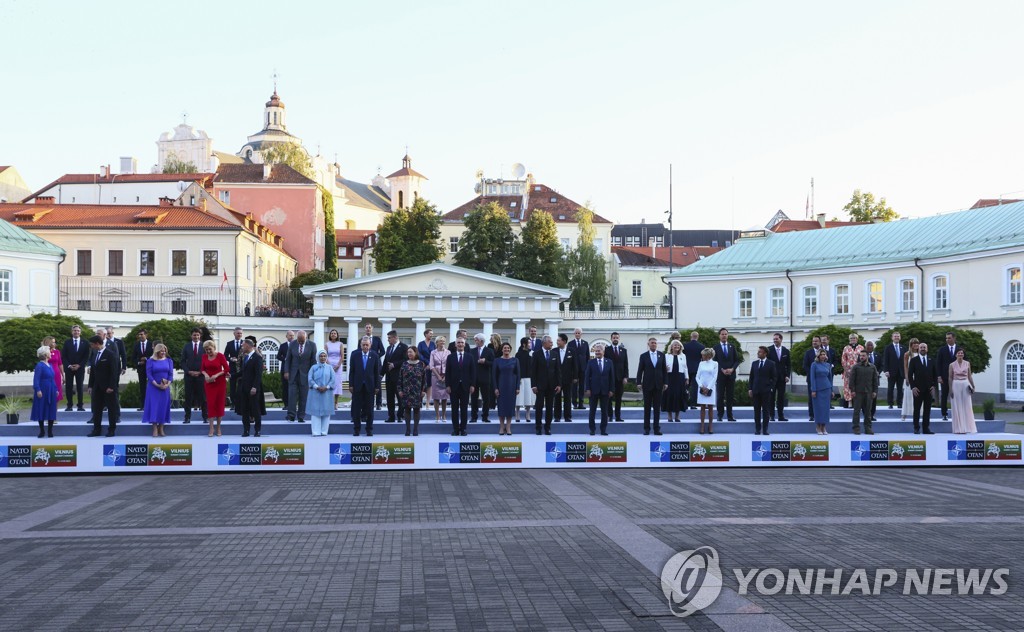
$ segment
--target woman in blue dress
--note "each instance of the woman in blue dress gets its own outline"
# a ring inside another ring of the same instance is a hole
[[[318,362],[309,369],[307,377],[309,388],[307,399],[306,410],[311,418],[311,436],[327,436],[329,431],[330,419],[334,409],[334,392],[336,375],[332,365],[328,362],[329,358],[328,350],[321,350],[318,355]]]
[[[519,361],[512,354],[511,343],[505,342],[501,346],[502,356],[494,361],[492,371],[492,385],[494,389],[499,420],[499,435],[511,435],[511,422],[516,412],[516,399],[520,389],[520,380]]]
[[[810,395],[812,399],[812,406],[818,434],[827,435],[826,425],[829,421],[830,405],[832,389],[832,366],[828,361],[828,355],[825,349],[820,349],[815,362],[811,364],[809,375]]]
[[[170,422],[171,398],[171,386],[174,376],[173,360],[167,356],[167,348],[163,343],[159,343],[154,346],[153,356],[146,363],[146,396],[143,409],[142,422],[152,424],[152,437],[165,437],[164,425]]]
[[[57,388],[53,369],[49,362],[51,353],[49,346],[42,346],[37,351],[38,362],[34,370],[33,387],[33,402],[30,419],[38,422],[39,426],[38,438],[53,437],[53,426],[56,420],[57,404]],[[44,434],[44,421],[48,425]]]

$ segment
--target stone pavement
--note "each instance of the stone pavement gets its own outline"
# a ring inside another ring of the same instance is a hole
[[[970,468],[634,470],[553,470],[258,473],[118,476],[6,477],[0,480],[0,630],[702,630],[1020,630],[1024,602],[1019,582],[1024,570],[1024,482],[1020,468]],[[902,596],[898,591],[877,596],[740,596],[732,568],[1010,568],[1009,591],[1003,596]],[[675,552],[704,545],[717,547],[725,573],[723,594],[707,609],[683,620],[671,615],[659,584],[660,568]]]

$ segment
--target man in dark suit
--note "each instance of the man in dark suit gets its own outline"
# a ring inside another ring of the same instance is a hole
[[[543,343],[542,339],[538,337],[537,332],[537,326],[532,326],[529,328],[530,348],[531,351],[537,351],[543,349]]]
[[[235,392],[232,399],[236,404],[238,414],[242,417],[243,427],[243,437],[250,437],[250,426],[254,423],[255,437],[261,437],[261,408],[262,404],[259,400],[259,394],[262,389],[263,359],[255,352],[255,345],[252,339],[245,339],[242,343],[239,359],[239,367],[235,383]]]
[[[887,379],[887,402],[890,409],[895,406],[901,408],[903,404],[905,375],[903,359],[908,347],[901,344],[901,335],[899,331],[894,331],[891,336],[892,341],[885,349],[883,354],[882,369]],[[894,390],[896,395],[894,400]]]
[[[728,341],[728,329],[722,328],[719,332],[719,343],[715,349],[715,359],[718,363],[719,373],[716,386],[718,410],[718,421],[722,421],[725,414],[729,421],[736,421],[733,414],[733,406],[735,394],[736,371],[740,363],[738,351]]]
[[[87,436],[92,437],[100,436],[101,432],[103,409],[107,408],[109,427],[105,437],[114,437],[120,413],[117,395],[120,374],[120,361],[117,355],[116,347],[104,348],[104,340],[102,336],[96,335],[89,340],[93,353],[89,374],[89,384],[91,391],[92,419],[93,429]]]
[[[113,345],[118,353],[119,355],[119,363],[121,376],[126,373],[128,359],[126,349],[123,340],[115,337],[114,333],[114,329],[111,325],[106,328],[107,334],[107,338],[106,342],[107,346]]]
[[[398,340],[397,331],[393,330],[387,333],[388,345],[384,351],[383,362],[383,370],[385,377],[388,416],[385,423],[394,423],[403,419],[403,413],[400,406],[396,417],[396,410],[398,382],[399,375],[402,363],[407,360],[406,354],[409,347]]]
[[[808,407],[809,421],[814,421],[813,398],[809,395],[812,391],[810,383],[810,372],[812,364],[816,361],[818,352],[821,347],[819,336],[812,336],[812,347],[805,352],[802,361],[803,370],[807,381]]]
[[[460,337],[456,342],[456,350],[448,356],[446,363],[445,378],[446,390],[450,396],[453,432],[451,436],[467,436],[466,428],[468,413],[468,402],[476,387],[476,365],[471,360],[465,347],[466,343],[465,339]]]
[[[289,383],[286,374],[286,361],[290,349],[290,345],[294,339],[294,331],[290,330],[286,332],[286,339],[284,343],[279,346],[277,356],[281,378],[281,387],[282,391],[281,396],[283,410],[287,410],[289,405]]]
[[[193,328],[191,334],[191,340],[184,345],[179,365],[184,372],[184,395],[185,401],[184,424],[190,424],[192,410],[196,408],[200,409],[204,423],[207,421],[207,410],[205,398],[205,380],[201,371],[201,360],[204,353],[201,340],[202,332],[200,328]]]
[[[628,353],[626,348],[620,344],[620,336],[619,332],[612,332],[611,337],[611,345],[605,349],[605,356],[612,362],[616,378],[611,405],[613,409],[615,421],[624,421],[621,415],[621,408],[623,392],[629,374]]]
[[[688,382],[689,385],[687,405],[692,409],[696,409],[696,403],[698,384],[697,386],[696,375],[701,360],[701,354],[704,348],[703,344],[699,342],[699,332],[691,332],[689,341],[683,345],[683,354],[686,358]]]
[[[882,359],[881,354],[875,352],[875,346],[873,341],[866,341],[865,346],[865,350],[868,355],[868,363],[875,368],[877,374],[880,375],[882,371]],[[870,403],[870,408],[868,418],[872,421],[877,421],[876,415],[878,398],[876,392],[876,396],[871,398]],[[876,390],[877,392],[877,383]]]
[[[930,429],[930,414],[938,378],[936,363],[928,359],[928,345],[922,342],[919,346],[919,356],[911,359],[908,365],[908,382],[912,390],[914,401],[913,426],[915,434],[934,434]]]
[[[649,435],[651,431],[651,420],[653,408],[653,426],[655,435],[661,435],[660,422],[660,416],[663,392],[667,389],[665,356],[658,348],[658,340],[651,336],[648,340],[648,351],[640,355],[636,381],[643,395],[644,415],[644,435]],[[616,383],[619,382],[617,373],[615,373]]]
[[[841,363],[841,357],[837,353],[835,349],[831,348],[829,337],[826,335],[822,335],[820,340],[822,347],[826,352],[829,364],[833,367],[833,376],[834,374],[834,370],[838,363]],[[832,404],[832,394],[830,394],[830,408],[834,408],[834,404]]]
[[[136,370],[140,387],[140,410],[144,408],[146,388],[147,383],[146,370],[148,360],[152,357],[153,351],[153,345],[148,339],[148,335],[146,329],[140,329],[137,335],[137,341],[132,348],[132,363]]]
[[[485,345],[486,340],[484,334],[475,334],[474,339],[475,347],[468,352],[468,358],[476,365],[476,387],[471,396],[471,410],[472,414],[470,422],[475,424],[480,418],[485,423],[490,423],[489,416],[489,411],[493,406],[492,368],[494,360],[494,351]]]
[[[565,333],[559,333],[557,341],[557,347],[552,354],[552,362],[556,368],[557,382],[554,399],[554,422],[566,421],[572,422],[572,404],[570,400],[573,386],[578,380],[578,376],[575,359],[567,345],[569,339]]]
[[[468,346],[469,342],[468,331],[464,329],[457,329],[455,336],[449,343],[448,348],[450,353],[456,353],[456,344],[459,338],[466,340]],[[421,341],[420,346],[421,356],[423,344]],[[469,351],[468,347],[465,351]],[[429,356],[427,361],[429,364]]]
[[[769,435],[768,427],[773,401],[773,391],[777,383],[777,372],[776,364],[768,358],[768,349],[764,346],[758,346],[758,358],[752,362],[749,377],[748,394],[752,401],[754,411],[755,435]]]
[[[532,355],[533,367],[531,386],[532,390],[536,396],[535,409],[535,430],[537,435],[545,434],[550,436],[555,396],[561,390],[559,382],[560,378],[554,360],[555,353],[552,349],[552,340],[550,336],[544,336],[542,340],[542,348]]]
[[[242,351],[243,331],[241,327],[235,327],[233,333],[233,339],[226,343],[223,353],[229,365],[229,385],[228,396],[231,402],[232,407],[237,413],[237,404],[235,400],[237,381]]]
[[[956,354],[959,348],[956,339],[956,334],[948,331],[945,335],[946,344],[939,349],[937,366],[938,376],[938,382],[941,393],[940,397],[942,418],[944,422],[948,420],[948,405],[951,386],[948,379],[949,367],[956,359]]]
[[[374,329],[373,325],[369,323],[364,323],[364,337],[369,337],[371,341],[371,349],[381,361],[383,361],[384,351],[384,346],[381,338],[373,333]],[[378,384],[375,397],[375,404],[376,410],[381,410],[382,406],[382,393]],[[313,362],[316,363],[315,356]],[[380,376],[383,378],[383,374]]]
[[[376,353],[372,351],[372,339],[365,335],[360,342],[360,349],[353,351],[349,360],[349,390],[352,395],[351,414],[354,427],[353,436],[359,436],[361,423],[366,422],[366,436],[373,436],[374,397],[380,386],[381,379],[380,372],[380,360]]]
[[[578,375],[584,374],[588,362],[590,358],[590,352],[589,343],[581,337],[583,333],[581,328],[574,329],[574,338],[569,342],[568,347],[576,359]],[[574,407],[581,410],[584,408],[583,401],[583,390],[581,384],[577,383],[573,389],[572,398]],[[550,342],[547,347],[550,348]]]
[[[790,350],[782,345],[783,337],[781,333],[774,333],[773,338],[773,345],[769,350],[769,358],[776,364],[776,383],[773,388],[773,395],[775,406],[770,417],[773,422],[776,418],[776,413],[779,421],[788,421],[784,413],[784,409],[787,403],[786,389],[791,377],[791,357]]]
[[[614,389],[616,377],[612,363],[605,358],[603,345],[596,344],[593,349],[595,357],[589,361],[586,367],[581,388],[583,392],[589,399],[589,415],[588,419],[590,434],[594,436],[596,429],[596,409],[599,404],[601,408],[601,418],[600,431],[602,436],[608,435],[607,428],[610,415],[609,405]]]
[[[285,375],[289,381],[289,403],[287,417],[288,421],[297,421],[301,423],[305,421],[306,405],[309,390],[308,383],[308,374],[311,367],[316,362],[317,350],[315,342],[307,339],[306,330],[299,329],[296,333],[296,340],[290,343],[284,367]],[[376,373],[379,378],[379,365]]]
[[[61,354],[65,369],[65,390],[67,397],[67,405],[65,412],[72,412],[73,396],[77,389],[78,403],[76,408],[80,411],[84,411],[84,386],[86,370],[90,355],[90,346],[88,342],[81,338],[81,328],[76,324],[71,331],[71,337],[64,342]]]

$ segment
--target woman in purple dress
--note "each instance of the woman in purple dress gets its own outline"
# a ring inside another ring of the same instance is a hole
[[[163,344],[156,344],[154,349],[152,358],[146,362],[147,388],[143,412],[142,422],[152,424],[152,437],[165,437],[164,425],[170,422],[171,390],[174,373],[173,360],[167,357],[167,347]]]
[[[30,419],[38,422],[39,426],[38,438],[44,438],[44,421],[47,425],[45,436],[53,438],[53,426],[56,420],[57,404],[57,390],[54,372],[49,362],[50,358],[50,347],[43,345],[37,351],[37,357],[39,361],[34,369],[33,388],[33,401]]]

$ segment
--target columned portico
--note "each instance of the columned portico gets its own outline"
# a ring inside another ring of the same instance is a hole
[[[529,318],[516,318],[512,319],[515,326],[515,338],[513,341],[513,348],[518,350],[519,346],[519,341],[526,336],[526,327],[530,320]]]
[[[480,320],[483,326],[483,334],[488,341],[488,343],[493,332],[494,324],[499,320],[496,318],[481,318]]]
[[[415,333],[413,339],[414,343],[423,340],[425,331],[427,327],[426,326],[430,319],[429,317],[415,317],[411,319],[415,324]]]
[[[314,324],[313,340],[320,349],[324,348],[324,343],[326,342],[325,331],[325,323],[327,320],[327,316],[312,316],[311,319]]]
[[[349,353],[359,348],[359,324],[362,319],[358,316],[345,316],[344,319],[348,326],[347,349]]]
[[[559,332],[558,330],[559,326],[563,321],[563,319],[544,319],[547,326],[547,335],[551,336],[553,342],[557,337]]]
[[[379,333],[383,341],[387,341],[386,340],[387,333],[393,329],[396,319],[388,317],[381,317],[380,320],[382,327],[382,331]]]
[[[463,318],[447,318],[447,322],[449,323],[449,327],[448,342],[455,342],[458,329],[460,329],[463,322]]]

